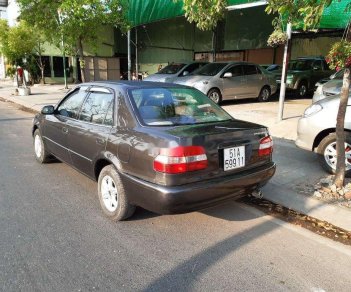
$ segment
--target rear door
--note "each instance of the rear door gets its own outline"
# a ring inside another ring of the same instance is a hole
[[[257,67],[256,65],[252,64],[246,64],[242,67],[244,67],[244,73],[246,80],[246,86],[247,84],[246,91],[246,96],[244,97],[253,98],[258,97],[259,94],[264,84],[263,76],[261,72]]]
[[[113,127],[114,121],[114,94],[112,89],[101,87],[93,87],[89,89],[89,93],[82,106],[78,120],[70,120],[68,123],[69,130],[68,139],[68,146],[73,164],[76,168],[94,178],[94,164],[97,158],[104,153],[106,147],[106,143]]]
[[[64,100],[59,104],[56,110],[54,115],[46,115],[45,126],[44,124],[43,133],[44,139],[48,149],[54,156],[63,161],[71,164],[71,161],[68,149],[68,142],[67,138],[68,134],[68,125],[69,121],[73,121],[77,119],[80,109],[85,98],[87,94],[86,89],[89,88],[85,86],[77,88],[72,92],[68,94]]]
[[[223,99],[239,99],[244,97],[246,93],[246,78],[244,77],[243,66],[241,65],[233,65],[225,71],[223,75],[228,72],[232,73],[232,77],[225,77],[227,78],[222,77],[223,83]]]

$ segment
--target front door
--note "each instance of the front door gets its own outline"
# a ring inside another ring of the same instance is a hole
[[[67,163],[71,163],[71,161],[68,149],[68,142],[67,138],[68,134],[68,125],[69,121],[77,119],[80,109],[87,93],[86,91],[87,87],[81,87],[68,94],[58,106],[55,111],[55,115],[46,115],[45,118],[46,118],[43,129],[43,136],[47,147],[50,153],[62,161]]]
[[[243,72],[242,65],[233,65],[233,66],[227,69],[224,73],[224,74],[228,72],[232,73],[232,77],[225,77],[227,78],[222,77],[223,83],[223,100],[230,99],[239,99],[244,97],[246,93],[246,80],[243,74]]]

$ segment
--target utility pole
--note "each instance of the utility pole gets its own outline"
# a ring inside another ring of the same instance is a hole
[[[282,72],[280,89],[279,104],[278,119],[277,117],[278,122],[282,121],[283,117],[284,103],[285,100],[286,86],[287,68],[289,60],[290,55],[289,52],[291,45],[291,34],[292,30],[291,26],[291,22],[290,21],[287,25],[287,31],[286,29],[287,37],[287,41],[285,45],[284,51],[283,68]]]
[[[136,79],[139,80],[138,63],[138,40],[137,27],[135,27],[135,65]]]
[[[131,44],[131,39],[130,30],[128,30],[127,34],[128,50],[128,80],[131,80],[131,50],[130,46]]]

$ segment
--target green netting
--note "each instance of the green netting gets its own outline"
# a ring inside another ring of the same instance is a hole
[[[129,20],[133,26],[137,26],[143,24],[149,23],[165,19],[172,18],[184,15],[183,4],[181,0],[176,1],[172,0],[129,0],[129,7],[128,16]],[[228,5],[243,4],[258,1],[252,0],[228,0]]]
[[[162,20],[176,17],[184,15],[183,4],[181,0],[176,1],[172,0],[129,0],[129,6],[128,17],[133,27],[136,26]],[[345,12],[345,7],[350,0],[334,0],[334,2],[330,7],[326,8],[321,19],[320,28],[327,29],[345,28],[349,21],[351,14],[350,12]],[[228,5],[232,5],[245,4],[260,1],[250,0],[228,0]]]

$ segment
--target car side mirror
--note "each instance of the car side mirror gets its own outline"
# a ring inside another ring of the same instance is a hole
[[[229,78],[233,77],[233,74],[230,72],[226,72],[225,74],[224,72],[223,78]]]
[[[185,76],[189,74],[189,71],[184,71],[182,75]]]
[[[44,106],[41,111],[42,114],[46,115],[50,115],[54,114],[55,110],[54,106],[50,105],[46,105],[48,106]]]

